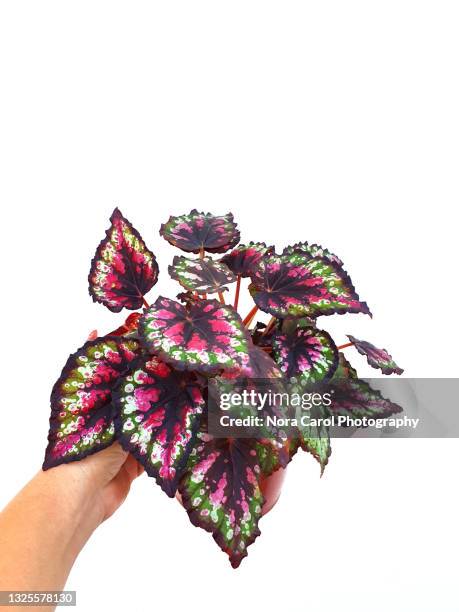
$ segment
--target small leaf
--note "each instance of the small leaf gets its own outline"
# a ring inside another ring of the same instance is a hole
[[[106,233],[106,237],[101,242],[92,261],[89,276],[89,292],[95,302],[100,302],[113,312],[119,312],[124,308],[135,310],[141,308],[143,303],[143,296],[157,283],[158,267],[154,254],[148,250],[142,238],[116,207],[110,219],[111,225]]]
[[[359,340],[352,336],[348,335],[349,340],[351,341],[359,353],[366,356],[368,364],[372,367],[381,370],[383,374],[388,375],[394,373],[400,375],[402,374],[404,370],[397,366],[392,357],[387,351],[386,349],[379,349],[372,344],[366,341]]]
[[[214,439],[205,434],[199,434],[200,439],[191,454],[187,470],[179,486],[179,490],[185,507],[193,524],[210,532],[221,549],[229,555],[231,564],[235,569],[247,554],[247,549],[260,533],[258,523],[264,501],[260,487],[261,470],[259,452],[259,442],[249,439]]]
[[[186,252],[198,253],[202,250],[214,253],[222,253],[234,247],[239,241],[240,235],[231,213],[223,216],[215,216],[209,213],[199,212],[194,208],[188,215],[176,216],[171,216],[165,224],[161,225],[160,234],[171,244]]]
[[[47,469],[63,463],[79,460],[110,445],[114,440],[115,432],[112,414],[112,389],[121,377],[127,372],[132,361],[139,353],[139,345],[137,341],[112,337],[106,337],[86,342],[76,353],[70,356],[61,374],[52,391],[49,442],[46,452],[43,469]]]
[[[402,408],[388,399],[384,398],[379,390],[373,389],[367,382],[360,379],[349,378],[338,381],[334,387],[333,399],[331,405],[328,409],[331,414],[338,416],[348,416],[354,418],[368,417],[369,418],[386,418],[397,413],[402,412]]]
[[[315,244],[309,244],[306,242],[300,242],[291,246],[287,246],[283,251],[283,255],[299,254],[303,254],[308,256],[311,258],[318,257],[322,257],[340,266],[344,265],[341,259],[327,249],[319,245]]]
[[[297,329],[291,334],[277,333],[273,338],[273,349],[276,360],[286,378],[298,377],[308,382],[315,382],[328,380],[332,377],[338,365],[338,351],[330,335],[326,332],[310,327]]]
[[[339,352],[339,360],[337,369],[333,377],[333,380],[337,379],[346,378],[358,378],[357,372],[349,362],[346,358],[342,352]]]
[[[172,266],[169,266],[169,273],[172,279],[177,280],[186,290],[193,291],[200,293],[214,293],[227,290],[226,285],[235,282],[236,278],[226,265],[219,262],[213,261],[209,256],[202,259],[193,260],[182,256],[178,257],[174,257]]]
[[[264,243],[257,243],[251,242],[247,245],[239,245],[232,251],[224,256],[221,260],[234,274],[243,277],[249,277],[253,269],[265,255],[274,251],[274,246],[268,246]]]
[[[245,367],[249,360],[248,349],[248,340],[244,326],[240,317],[231,306],[223,305],[215,300],[199,300],[186,306],[160,296],[143,316],[140,322],[141,338],[147,349],[180,370],[190,370],[216,374],[219,370]]]
[[[321,467],[321,475],[323,475],[325,468],[328,463],[332,451],[328,428],[323,421],[327,416],[320,408],[315,414],[313,410],[310,415],[311,416],[310,423],[300,428],[300,445],[303,450],[310,453],[319,463]]]
[[[204,406],[204,400],[200,388],[192,374],[174,371],[170,366],[154,358],[142,358],[121,382],[114,396],[114,405],[116,409],[115,422],[119,440],[125,450],[129,451],[145,468],[148,475],[153,477],[170,498],[175,495],[178,483],[194,443],[199,427]]]
[[[331,445],[329,433],[329,429],[326,419],[330,417],[330,413],[329,408],[322,403],[318,405],[315,403],[310,406],[306,414],[296,407],[294,416],[297,418],[298,439],[291,440],[291,455],[293,455],[300,446],[306,452],[310,453],[319,463],[321,467],[321,476],[322,476],[331,454]],[[290,392],[303,396],[315,391],[321,391],[321,383],[317,384],[314,380],[300,377],[297,381],[292,384],[290,388]]]
[[[344,270],[335,263],[319,257],[313,258],[300,254],[274,255],[260,261],[258,266],[251,275],[252,281],[250,288],[254,301],[260,309],[274,316],[282,318],[290,316],[301,317],[307,316],[314,317],[336,313],[359,312],[370,314],[367,304],[360,301],[350,279]]]

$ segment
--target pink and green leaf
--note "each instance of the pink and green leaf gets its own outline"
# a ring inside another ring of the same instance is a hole
[[[328,463],[332,451],[328,428],[323,424],[324,414],[316,418],[309,424],[301,428],[300,433],[300,445],[303,450],[311,454],[319,462],[321,469],[321,475],[323,475],[325,468]]]
[[[206,373],[216,373],[221,370],[245,367],[249,361],[247,333],[240,317],[231,306],[223,305],[215,300],[201,300],[185,305],[161,296],[145,313],[140,322],[141,339],[148,350],[180,370],[190,370]]]
[[[74,354],[70,356],[52,392],[49,440],[43,468],[47,469],[63,463],[79,460],[110,445],[115,437],[115,429],[113,421],[112,390],[121,377],[127,373],[132,362],[140,353],[139,345],[136,340],[113,337],[106,337],[89,341]]]
[[[337,380],[341,379],[352,378],[358,378],[357,372],[355,369],[346,358],[342,352],[339,352],[339,360],[337,369],[333,377],[333,380],[337,379]]]
[[[403,411],[401,407],[390,400],[383,397],[380,391],[372,388],[366,381],[355,378],[340,379],[334,386],[333,401],[328,409],[330,414],[338,416],[348,416],[354,418],[360,418],[364,417],[373,418],[386,418]]]
[[[380,349],[366,341],[356,339],[353,335],[348,335],[348,337],[359,353],[366,356],[368,364],[375,369],[380,369],[383,374],[389,375],[394,373],[400,375],[405,371],[397,365],[386,349]]]
[[[221,260],[234,274],[243,277],[248,277],[253,269],[265,255],[274,251],[274,246],[268,246],[264,243],[257,243],[251,242],[246,245],[239,245],[229,253],[224,256]]]
[[[171,216],[167,222],[161,225],[160,234],[171,244],[186,252],[198,253],[203,250],[214,253],[222,253],[234,247],[239,241],[240,235],[231,213],[221,216],[216,216],[209,213],[199,212],[194,208],[188,215],[176,216]]]
[[[199,440],[191,453],[187,469],[179,486],[182,501],[193,524],[210,532],[221,549],[229,555],[231,564],[235,569],[247,554],[247,549],[260,533],[258,525],[264,501],[260,486],[261,472],[259,449],[259,442],[249,439],[216,439],[204,434],[199,434]],[[266,457],[260,458],[266,462]]]
[[[189,373],[176,371],[166,364],[156,358],[147,357],[137,362],[129,374],[122,379],[114,396],[115,422],[118,438],[123,448],[131,453],[144,467],[148,475],[154,477],[163,490],[171,497],[175,495],[178,483],[181,477],[196,438],[204,407],[204,401],[201,389],[193,375]]]
[[[251,275],[252,281],[250,288],[254,301],[260,309],[276,317],[314,317],[336,313],[362,313],[371,314],[365,302],[361,302],[348,275],[339,265],[320,257],[311,258],[302,254],[294,253],[289,255],[274,255],[260,261],[258,266]]]
[[[328,380],[332,377],[338,365],[338,351],[334,342],[327,332],[311,327],[298,328],[292,333],[277,333],[273,338],[272,344],[275,358],[284,376],[288,378],[296,377],[311,383]]]
[[[286,247],[283,251],[283,255],[299,254],[303,254],[311,258],[318,257],[322,257],[340,266],[344,265],[340,258],[325,248],[320,245],[314,244],[310,244],[307,242],[300,242],[293,245]]]
[[[302,418],[306,413],[299,414],[296,412],[294,416],[298,419],[297,432],[297,439],[290,439],[291,456],[300,448],[309,453],[319,462],[321,469],[322,476],[332,451],[328,425],[324,422],[330,415],[329,408],[322,404],[314,404],[308,410],[307,416],[310,418],[305,422]],[[302,396],[306,393],[310,393],[312,389],[319,388],[314,380],[298,377],[290,388],[290,392],[296,393]]]
[[[135,310],[141,308],[143,303],[143,296],[157,283],[158,267],[154,254],[149,251],[140,235],[132,225],[121,213],[117,207],[110,218],[111,226],[106,232],[106,236],[99,245],[92,261],[89,276],[89,292],[95,302],[100,302],[113,312],[119,312],[124,308]]]
[[[209,257],[194,260],[181,256],[175,256],[173,262],[169,269],[169,273],[172,279],[177,280],[187,291],[195,291],[199,293],[215,293],[227,290],[227,285],[236,281],[236,278],[230,270],[225,264],[214,261]]]

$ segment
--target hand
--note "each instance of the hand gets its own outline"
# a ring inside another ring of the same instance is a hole
[[[117,442],[112,446],[81,461],[62,465],[44,472],[39,472],[0,514],[0,590],[62,590],[69,572],[77,556],[95,529],[115,512],[127,496],[133,481],[143,470],[136,460],[122,449]],[[48,611],[52,608],[44,607],[39,609]]]
[[[93,530],[116,511],[126,498],[129,492],[131,484],[136,477],[143,473],[143,467],[116,442],[112,446],[81,461],[60,466],[54,469],[54,475],[65,482],[69,478],[73,479],[74,484],[90,505],[89,515],[86,521]]]

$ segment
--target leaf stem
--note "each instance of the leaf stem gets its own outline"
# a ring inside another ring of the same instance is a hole
[[[276,317],[272,316],[269,322],[261,334],[261,337],[265,336],[268,332],[269,333],[274,326],[277,320]]]
[[[236,287],[234,303],[234,308],[237,312],[238,307],[240,291],[241,281],[241,274],[237,275]]]
[[[243,323],[245,326],[249,326],[250,325],[258,310],[258,306],[256,304],[250,311],[247,315],[243,321]]]
[[[218,294],[219,300],[221,304],[225,304],[225,301],[224,296],[222,291],[218,291]]]
[[[201,260],[204,259],[205,254],[204,249],[204,247],[201,247],[200,249],[199,256]]]
[[[352,342],[347,342],[349,343],[346,343],[337,347],[338,350],[340,350],[354,345],[353,344]]]
[[[149,308],[150,306],[148,302],[146,301],[144,297],[142,297],[142,300],[144,307]]]

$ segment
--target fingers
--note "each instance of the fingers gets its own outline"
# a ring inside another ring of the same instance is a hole
[[[129,492],[132,482],[144,471],[142,466],[136,460],[133,456],[129,455],[114,478],[105,486],[103,493],[105,510],[104,517],[104,521],[113,514],[125,500]]]
[[[131,482],[136,478],[143,472],[143,468],[136,460],[131,454],[126,459],[123,467],[127,472]]]
[[[125,462],[128,455],[127,451],[124,451],[117,441],[109,447],[79,462],[82,468],[84,468],[88,476],[97,488],[104,486],[112,480],[118,473]]]

